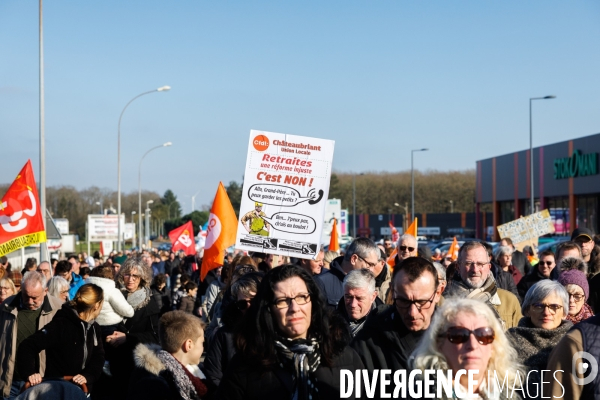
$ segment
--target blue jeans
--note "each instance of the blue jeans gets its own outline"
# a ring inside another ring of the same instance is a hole
[[[9,397],[4,397],[3,400],[8,400],[13,399],[19,395],[23,386],[24,386],[25,382],[26,381],[13,381],[11,387]]]

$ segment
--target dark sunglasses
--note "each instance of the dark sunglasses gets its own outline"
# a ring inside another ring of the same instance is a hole
[[[472,333],[480,344],[485,345],[492,343],[494,341],[495,335],[494,330],[490,327],[479,328],[472,331],[466,328],[462,327],[449,327],[445,335],[444,335],[451,343],[456,344],[460,344],[464,343],[468,341]]]
[[[251,305],[251,301],[249,300],[240,300],[235,302],[236,306],[239,310],[243,311],[247,310],[250,306]]]
[[[554,262],[550,261],[540,261],[540,264],[543,265],[551,266]]]
[[[409,252],[413,252],[415,249],[414,247],[402,246],[400,246],[399,249],[404,252],[405,251],[408,249]]]

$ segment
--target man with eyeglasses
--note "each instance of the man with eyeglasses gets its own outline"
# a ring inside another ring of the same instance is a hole
[[[445,297],[469,298],[482,301],[491,306],[505,329],[517,326],[519,321],[522,317],[521,308],[518,298],[512,293],[498,287],[491,271],[491,263],[485,246],[480,241],[469,241],[464,243],[459,250],[458,263],[459,274],[455,276],[454,281],[446,288]]]
[[[352,347],[357,351],[367,370],[372,371],[376,369],[390,369],[394,371],[402,369],[409,370],[409,357],[428,328],[437,305],[441,297],[441,287],[438,283],[437,270],[431,262],[420,257],[411,257],[395,267],[392,279],[392,294],[395,304],[381,306],[371,312],[364,326],[351,343]]]
[[[334,310],[340,300],[344,295],[342,283],[345,276],[351,271],[357,269],[370,269],[372,272],[377,265],[379,258],[379,249],[373,241],[367,238],[356,238],[348,247],[344,256],[337,257],[331,262],[329,270],[324,269],[321,274],[313,276],[314,278],[323,295],[324,295],[331,310]]]
[[[42,261],[37,267],[37,271],[43,273],[46,278],[47,282],[48,281],[52,278],[52,271],[50,263],[46,261]]]
[[[529,273],[522,278],[517,286],[517,289],[522,299],[524,299],[527,292],[534,284],[544,279],[550,279],[553,271],[556,266],[554,253],[550,250],[547,250],[539,254],[539,262]]]
[[[593,239],[593,234],[591,230],[586,228],[578,228],[573,231],[570,239],[581,247],[581,258],[588,264],[588,271],[590,291],[588,302],[596,314],[600,313],[600,246],[596,245]]]
[[[14,398],[18,395],[27,378],[26,376],[21,376],[16,368],[17,349],[20,343],[50,322],[62,305],[61,300],[49,294],[46,285],[46,280],[43,274],[36,271],[30,271],[25,274],[23,278],[20,292],[6,299],[0,310],[0,331],[3,337],[0,343],[0,398]],[[41,351],[38,363],[42,376],[45,369],[46,363],[45,352]]]

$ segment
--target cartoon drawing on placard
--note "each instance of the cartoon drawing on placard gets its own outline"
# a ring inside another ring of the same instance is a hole
[[[252,235],[269,236],[270,224],[263,218],[267,216],[262,210],[263,204],[259,202],[255,202],[255,209],[248,212],[244,215],[240,221],[248,233]]]

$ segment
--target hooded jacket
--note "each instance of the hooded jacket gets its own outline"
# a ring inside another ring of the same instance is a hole
[[[340,299],[344,295],[343,288],[343,280],[346,274],[343,271],[341,266],[345,257],[341,256],[334,259],[330,264],[330,269],[328,270],[324,269],[321,274],[314,276],[315,281],[319,287],[331,310],[335,310]]]
[[[101,287],[104,293],[104,302],[100,313],[96,320],[97,323],[101,326],[115,325],[121,323],[124,317],[130,318],[134,315],[134,311],[131,305],[130,306],[122,293],[116,287],[114,280],[98,277],[90,277],[86,279],[86,283],[91,283]]]
[[[3,397],[8,397],[10,392],[15,365],[16,354],[17,324],[18,307],[21,300],[20,294],[7,298],[0,308],[0,395]],[[47,294],[43,302],[38,324],[38,329],[40,329],[50,322],[56,313],[61,308],[62,300]],[[39,355],[39,371],[43,376],[46,366],[46,354],[43,350]]]
[[[58,378],[65,376],[74,376],[80,374],[86,378],[88,387],[91,391],[93,385],[100,377],[104,363],[104,352],[100,329],[99,325],[95,322],[84,322],[69,303],[65,303],[53,318],[51,322],[22,342],[17,351],[17,367],[21,376],[26,377],[39,372],[38,355],[42,350],[46,350],[46,366],[45,377]]]

